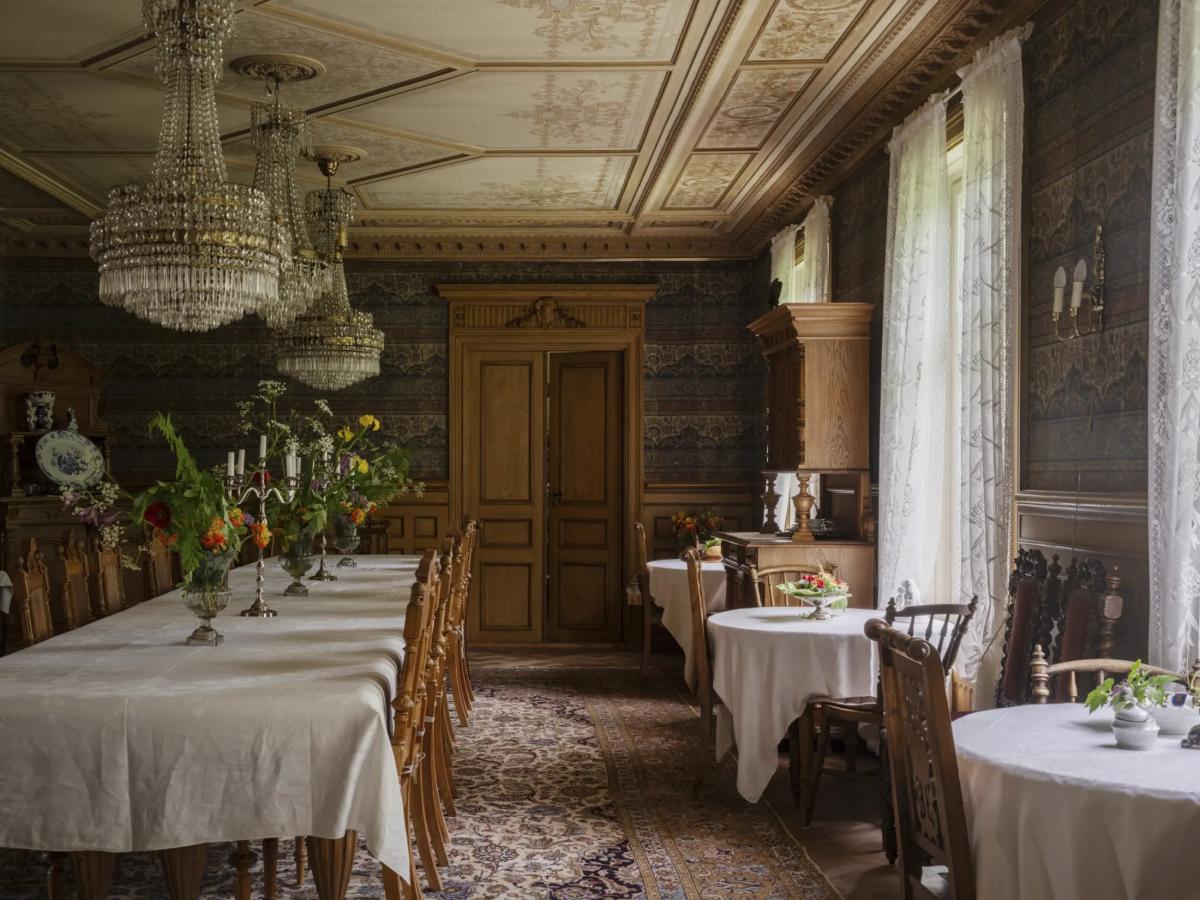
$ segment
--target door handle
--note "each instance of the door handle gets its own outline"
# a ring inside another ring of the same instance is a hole
[[[562,497],[561,491],[548,488],[547,491],[547,499],[550,505],[554,506],[558,506]]]

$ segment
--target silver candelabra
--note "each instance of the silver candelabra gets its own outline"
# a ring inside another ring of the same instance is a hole
[[[226,489],[239,507],[252,498],[258,498],[258,522],[265,522],[267,501],[272,496],[282,503],[290,502],[293,498],[299,483],[299,476],[285,476],[283,490],[266,484],[266,458],[261,458],[257,474],[258,484],[254,484],[254,477],[247,485],[244,472],[226,476]],[[264,600],[264,547],[257,545],[255,601],[239,615],[246,617],[273,617],[278,615],[276,610],[268,606]]]

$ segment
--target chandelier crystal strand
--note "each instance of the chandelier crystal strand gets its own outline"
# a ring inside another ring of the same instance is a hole
[[[267,195],[280,221],[281,241],[286,250],[281,268],[278,295],[263,302],[257,311],[271,330],[283,328],[308,309],[319,295],[330,288],[330,266],[313,250],[304,213],[295,184],[295,170],[298,157],[311,149],[308,122],[303,110],[279,105],[279,84],[276,80],[274,103],[254,103],[251,113],[251,132],[256,158],[254,185]]]
[[[318,390],[327,391],[340,390],[379,374],[384,332],[374,327],[372,315],[352,310],[346,285],[343,261],[348,226],[354,213],[354,199],[347,191],[329,186],[323,190],[310,192],[307,196],[308,214],[315,227],[316,251],[331,262],[331,287],[277,339],[276,365],[280,372]],[[337,160],[321,158],[322,170],[329,179],[337,167]]]
[[[107,210],[91,225],[91,254],[100,269],[100,299],[153,323],[182,331],[207,331],[257,310],[262,302],[277,295],[282,251],[276,219],[267,196],[255,188],[228,182],[220,142],[215,87],[221,73],[224,40],[233,32],[233,0],[142,0],[146,28],[158,38],[157,72],[166,86],[164,114],[150,180],[118,186],[110,192]]]

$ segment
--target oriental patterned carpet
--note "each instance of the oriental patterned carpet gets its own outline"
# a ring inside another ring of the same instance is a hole
[[[664,676],[654,673],[643,684],[632,666],[605,664],[594,653],[505,662],[501,655],[481,654],[475,668],[477,700],[472,726],[457,730],[458,817],[451,819],[450,866],[442,870],[443,890],[429,898],[559,898],[565,900],[592,898],[695,898],[742,897],[826,900],[839,895],[765,803],[749,805],[736,794],[732,761],[725,760],[695,797],[690,768],[698,730],[694,713]],[[44,897],[45,865],[40,855],[0,850],[0,898],[22,900]],[[151,854],[128,854],[108,896],[119,900],[146,900],[166,897],[158,864]],[[232,897],[232,871],[227,861],[231,846],[212,847],[203,897]],[[360,847],[348,898],[383,897],[378,864]],[[290,857],[280,853],[281,898],[316,898],[310,876],[303,888],[294,888],[295,871]],[[254,871],[255,896],[261,896],[261,868]]]

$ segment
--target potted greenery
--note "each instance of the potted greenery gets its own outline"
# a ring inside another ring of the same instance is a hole
[[[1144,671],[1141,660],[1133,662],[1125,681],[1116,684],[1112,677],[1107,678],[1088,694],[1084,702],[1091,714],[1104,707],[1111,707],[1114,712],[1112,730],[1118,746],[1128,749],[1145,750],[1152,749],[1159,733],[1159,727],[1150,710],[1165,706],[1167,700],[1165,687],[1176,679],[1171,675],[1151,675]]]

